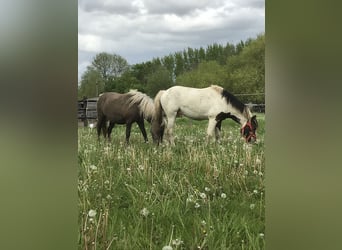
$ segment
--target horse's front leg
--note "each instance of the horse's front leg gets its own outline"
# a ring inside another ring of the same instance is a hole
[[[132,123],[127,123],[126,126],[126,143],[129,144],[129,140],[130,136]]]
[[[217,121],[216,122],[215,118],[209,118],[209,121],[207,131],[207,142],[210,142],[211,138],[213,138],[216,133],[216,129]]]
[[[221,121],[218,121],[215,127],[215,136],[217,142],[220,138],[221,126],[221,122],[223,121],[219,120]]]
[[[143,134],[144,140],[146,142],[148,142],[147,134],[145,128],[144,124],[144,120],[140,121],[137,122],[137,123],[140,129],[142,134]]]
[[[114,122],[110,122],[107,132],[108,143],[109,142],[111,141],[111,134],[113,127],[114,129],[115,123]]]

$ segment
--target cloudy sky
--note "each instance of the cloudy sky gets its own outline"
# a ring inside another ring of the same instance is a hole
[[[219,43],[224,45],[228,42],[234,44],[248,38],[254,38],[265,30],[265,7],[264,0],[132,0],[78,0],[78,63],[79,79],[96,54],[102,52],[115,53],[125,58],[130,65],[147,61],[157,57],[162,57],[189,47],[194,48],[205,47],[214,43]]]

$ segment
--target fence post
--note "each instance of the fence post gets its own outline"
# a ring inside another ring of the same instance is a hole
[[[87,111],[87,98],[85,97],[83,97],[83,117],[84,117],[83,119],[84,127],[87,127],[88,126]]]

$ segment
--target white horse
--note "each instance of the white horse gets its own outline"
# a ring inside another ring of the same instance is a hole
[[[165,126],[166,128],[166,134],[170,143],[174,146],[173,129],[175,121],[177,115],[182,115],[195,120],[209,120],[207,131],[207,136],[208,142],[215,134],[215,139],[218,140],[222,119],[230,118],[241,125],[241,133],[247,142],[254,142],[256,138],[255,132],[258,126],[256,115],[252,116],[250,109],[233,95],[219,86],[215,85],[205,88],[194,88],[179,86],[175,86],[168,89],[159,91],[156,96],[154,101],[155,107],[155,116],[152,122],[151,130],[154,141],[158,143],[162,141]]]

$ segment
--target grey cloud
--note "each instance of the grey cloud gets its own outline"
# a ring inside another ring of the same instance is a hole
[[[156,0],[144,0],[144,5],[150,14],[173,14],[181,16],[189,14],[196,10],[209,8],[212,7],[217,7],[221,5],[224,1],[220,0],[190,0],[186,1],[182,0],[168,0],[164,1]]]
[[[95,0],[79,0],[79,7],[86,12],[101,12],[115,14],[135,13],[138,12],[139,8],[138,7],[133,5],[132,1],[122,0],[109,1],[101,0],[93,1]]]

